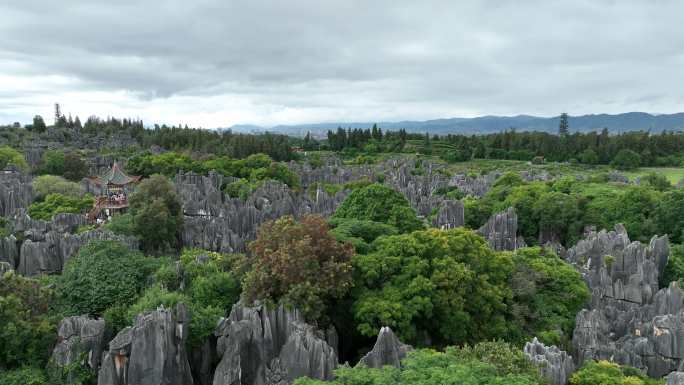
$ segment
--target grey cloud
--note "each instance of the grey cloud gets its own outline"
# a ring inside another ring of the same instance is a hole
[[[474,113],[530,113],[553,114],[570,107],[586,112],[616,112],[603,109],[674,108],[681,102],[684,80],[681,71],[684,34],[679,27],[684,4],[677,1],[495,1],[313,1],[216,0],[184,1],[75,1],[55,2],[11,0],[0,7],[0,73],[25,77],[57,75],[74,80],[74,91],[128,91],[143,102],[177,96],[209,97],[223,94],[248,97],[255,104],[306,109],[338,109],[340,114],[369,113],[371,108],[395,114],[377,119],[432,118],[434,112],[467,111]]]

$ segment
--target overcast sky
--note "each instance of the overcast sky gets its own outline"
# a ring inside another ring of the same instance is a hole
[[[338,121],[372,121],[527,114],[551,116],[567,110],[571,115],[636,111],[667,113],[684,111],[684,55],[683,2],[651,0],[483,1],[258,0],[86,1],[3,0],[0,4],[0,124],[15,121],[28,122],[36,113],[52,119],[53,103],[60,102],[63,111],[84,117],[91,115],[143,118],[147,124],[166,123],[218,128],[245,123],[265,125]]]

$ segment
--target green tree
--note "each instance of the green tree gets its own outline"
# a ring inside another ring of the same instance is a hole
[[[33,119],[33,126],[32,124],[33,130],[34,130],[40,133],[41,133],[45,132],[47,128],[45,123],[43,119],[40,115],[35,115]]]
[[[2,146],[0,149],[0,170],[3,169],[9,165],[17,166],[19,169],[26,170],[28,166],[24,157],[20,152],[8,146]]]
[[[593,165],[594,164],[598,164],[599,160],[598,156],[594,150],[589,148],[589,149],[584,150],[579,156],[580,163]]]
[[[181,205],[174,188],[170,181],[162,175],[155,174],[141,182],[129,199],[130,211],[133,218],[134,233],[140,237],[143,249],[147,251],[160,251],[176,245],[178,232],[182,225],[182,218]]]
[[[641,165],[641,158],[639,154],[631,150],[626,149],[622,149],[616,154],[611,163],[614,168],[621,170],[631,170],[636,168]]]
[[[43,174],[48,174],[52,175],[61,176],[64,174],[65,159],[65,155],[63,151],[55,150],[49,150],[42,154],[39,172]]]
[[[68,260],[59,279],[57,287],[57,294],[62,302],[66,313],[73,315],[83,314],[100,315],[108,308],[114,305],[127,305],[134,302],[144,287],[147,278],[155,268],[156,261],[145,257],[140,253],[114,241],[93,241],[81,248],[77,254]]]
[[[538,247],[517,249],[513,254],[515,269],[509,280],[509,284],[513,292],[513,304],[510,308],[511,318],[516,321],[509,322],[510,330],[508,340],[522,343],[533,336],[537,336],[546,344],[568,347],[574,326],[576,314],[590,298],[590,293],[581,275],[570,265],[554,254]]]
[[[568,136],[569,132],[568,114],[564,112],[560,115],[559,130],[559,136],[563,137]]]
[[[512,296],[506,282],[513,268],[513,262],[510,255],[494,253],[483,239],[470,230],[459,228],[447,231],[432,229],[400,235],[382,237],[375,241],[375,251],[367,255],[357,255],[354,259],[357,286],[355,295],[354,316],[358,324],[358,329],[363,335],[374,336],[381,326],[391,326],[406,342],[419,343],[429,337],[435,344],[473,342],[505,335],[506,325],[506,301]]]
[[[660,278],[660,284],[661,288],[667,287],[672,281],[680,281],[680,287],[684,286],[684,245],[678,244],[670,246],[670,253],[664,273]]]
[[[678,189],[665,193],[663,197],[658,201],[655,216],[657,223],[658,232],[668,234],[672,242],[677,243],[684,243],[684,190]]]
[[[67,153],[64,157],[64,171],[63,176],[67,179],[73,181],[79,181],[88,175],[89,168],[87,163],[77,154],[72,152],[73,153]]]
[[[267,300],[292,304],[299,308],[308,319],[314,320],[322,318],[330,301],[345,295],[351,285],[351,266],[350,259],[353,252],[351,245],[339,243],[331,233],[325,220],[318,216],[307,215],[297,221],[290,215],[262,224],[255,241],[250,244],[252,269],[247,273],[244,283],[244,297],[249,303],[258,300]]]
[[[389,187],[376,183],[354,190],[342,203],[337,209],[332,218],[346,218],[371,221],[389,224],[395,227],[401,232],[409,232],[423,228],[423,224],[417,217],[414,210],[410,206],[408,202],[400,193]]]
[[[45,365],[56,337],[56,319],[50,315],[50,305],[54,299],[52,291],[44,287],[36,280],[20,276],[11,271],[0,276],[0,341],[0,372],[7,369],[20,367],[29,364],[39,366]]]
[[[583,229],[583,223],[581,220],[581,212],[578,200],[576,196],[559,192],[551,192],[544,194],[533,206],[534,214],[539,220],[539,228],[549,234],[553,234],[564,244],[571,244],[580,236]]]
[[[330,224],[335,227],[330,231],[339,242],[350,243],[353,245],[357,253],[367,253],[371,248],[371,243],[376,239],[384,235],[394,235],[398,233],[397,229],[392,226],[382,223],[364,220],[340,218],[330,220]]]

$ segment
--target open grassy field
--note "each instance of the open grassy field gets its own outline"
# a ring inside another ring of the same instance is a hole
[[[653,172],[664,175],[668,178],[670,182],[676,185],[680,180],[684,179],[684,168],[676,167],[643,167],[629,172],[625,172],[625,175],[629,177],[631,181],[636,177],[645,175]]]

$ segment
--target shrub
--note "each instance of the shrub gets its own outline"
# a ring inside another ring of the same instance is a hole
[[[179,303],[183,303],[187,306],[190,313],[190,320],[188,341],[191,346],[198,346],[205,341],[208,336],[212,334],[220,317],[225,315],[226,311],[239,299],[240,291],[240,276],[239,268],[242,262],[240,257],[224,255],[197,249],[183,250],[180,261],[183,270],[178,270],[174,264],[168,263],[162,264],[155,274],[156,284],[147,289],[137,302],[128,309],[125,317],[130,322],[137,314],[147,311],[153,310],[162,305],[168,308],[172,308]],[[180,282],[185,282],[185,287],[182,291]],[[113,314],[113,319],[118,315]]]
[[[108,223],[104,225],[104,228],[109,230],[116,234],[131,236],[135,234],[134,224],[132,215],[129,213],[122,214],[113,216]]]
[[[32,185],[38,199],[42,199],[51,194],[58,194],[72,198],[81,198],[84,194],[83,187],[79,184],[74,182],[68,181],[62,177],[53,175],[42,175],[37,177],[33,180]]]
[[[57,288],[60,299],[64,301],[65,311],[73,315],[81,314],[100,315],[110,306],[130,304],[135,300],[144,287],[147,278],[156,268],[157,261],[145,257],[140,253],[114,241],[94,241],[82,247],[76,255],[71,257],[67,262]]]
[[[586,364],[571,376],[570,381],[570,385],[664,385],[664,381],[659,379],[651,379],[644,375],[637,369],[626,366],[622,366],[608,361],[600,361],[596,362],[592,361]]]
[[[54,382],[49,381],[45,373],[42,369],[35,367],[20,367],[22,368],[5,371],[0,371],[0,385],[54,385]]]
[[[537,368],[532,366],[524,357],[523,353],[505,344],[495,343],[489,343],[461,350],[450,346],[444,353],[428,349],[422,349],[410,352],[402,362],[401,368],[386,366],[381,369],[372,369],[364,366],[350,367],[341,367],[335,371],[335,379],[328,382],[303,378],[297,379],[293,385],[382,385],[395,384],[399,385],[418,384],[468,384],[497,385],[501,384],[514,385],[541,385],[547,382],[539,376]]]

